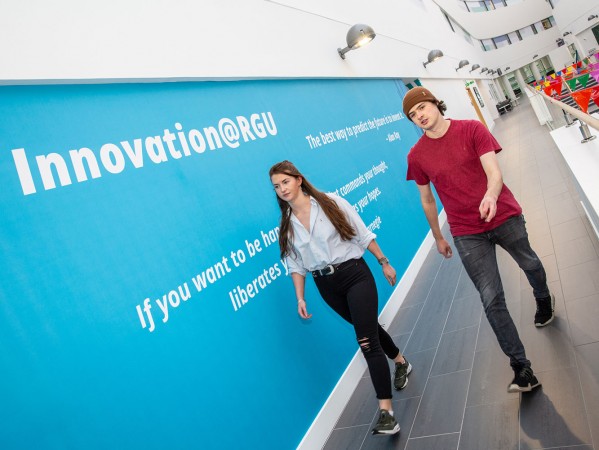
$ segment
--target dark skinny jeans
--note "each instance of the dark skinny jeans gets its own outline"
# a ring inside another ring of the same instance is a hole
[[[486,316],[496,336],[501,349],[510,359],[510,364],[515,371],[525,367],[530,367],[531,363],[526,357],[525,350],[513,321],[507,308],[496,256],[496,245],[499,245],[508,252],[524,272],[533,290],[534,298],[545,298],[550,295],[547,283],[545,270],[539,258],[530,246],[523,215],[512,217],[502,224],[494,229],[484,233],[454,237],[454,242],[466,271],[473,282],[480,295]]]
[[[378,294],[374,278],[364,259],[360,258],[350,265],[328,276],[314,278],[317,287],[325,302],[338,314],[349,323],[353,325],[358,342],[366,360],[373,385],[378,399],[392,399],[391,378],[387,357],[393,359],[398,356],[399,350],[388,333],[378,324]]]

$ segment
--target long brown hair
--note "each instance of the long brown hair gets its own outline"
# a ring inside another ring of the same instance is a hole
[[[301,188],[304,194],[312,196],[317,201],[332,224],[343,240],[349,240],[356,236],[356,232],[349,222],[346,216],[332,199],[324,193],[315,188],[299,171],[294,164],[286,160],[273,165],[269,171],[269,178],[276,174],[281,174],[291,176],[295,178],[302,178]],[[281,217],[279,238],[280,254],[281,258],[285,258],[292,251],[293,229],[290,222],[291,218],[292,210],[288,202],[284,201],[277,194],[276,198],[281,211]]]

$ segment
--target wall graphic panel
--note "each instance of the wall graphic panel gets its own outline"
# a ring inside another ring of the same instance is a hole
[[[314,317],[305,323],[297,315],[292,283],[278,254],[278,207],[267,175],[270,165],[284,159],[292,160],[318,188],[344,196],[378,235],[378,241],[400,274],[406,269],[428,230],[415,185],[405,181],[407,151],[421,134],[400,112],[405,87],[396,80],[313,80],[244,82],[0,87],[0,211],[0,373],[0,441],[3,449],[100,449],[295,448],[358,348],[351,327],[326,308],[310,279],[307,283],[307,298]],[[373,257],[366,256],[378,281],[381,309],[392,292]]]

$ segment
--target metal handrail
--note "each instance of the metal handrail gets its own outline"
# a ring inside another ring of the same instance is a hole
[[[574,117],[587,124],[599,132],[599,119],[596,118],[564,103],[549,96],[543,92],[535,90],[529,86],[525,86],[535,94],[539,94],[545,97],[545,99],[556,105]]]

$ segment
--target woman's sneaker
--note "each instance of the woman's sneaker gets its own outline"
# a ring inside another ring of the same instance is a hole
[[[534,321],[536,327],[542,327],[547,325],[554,320],[554,314],[555,298],[553,294],[550,294],[550,296],[545,298],[540,299],[536,299],[537,304],[537,308]]]
[[[400,430],[400,426],[392,415],[385,409],[381,409],[378,421],[372,431],[372,435],[392,435],[398,433]]]
[[[535,388],[541,385],[530,367],[524,367],[517,372],[513,381],[508,387],[508,392],[512,393],[517,392],[530,392]]]
[[[412,371],[412,367],[404,355],[404,363],[395,363],[394,384],[394,388],[397,390],[402,390],[407,386],[408,382],[408,375]]]

